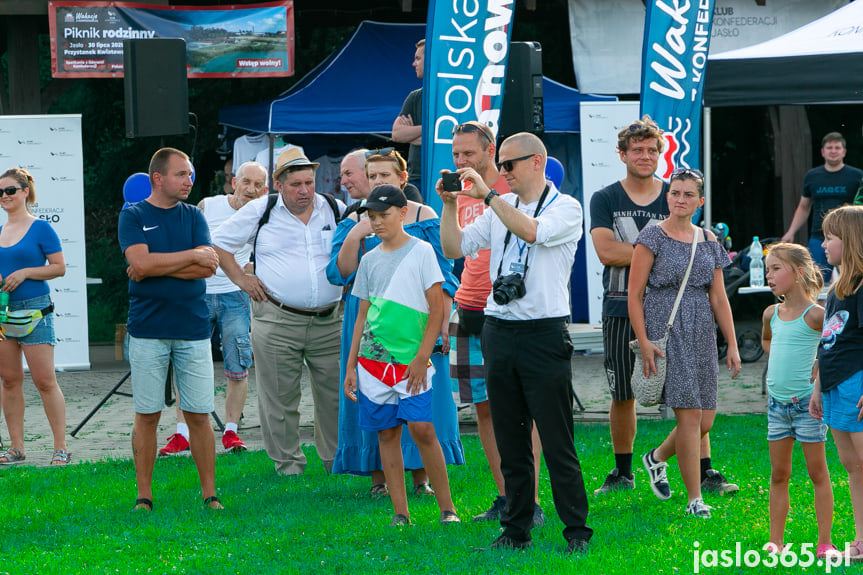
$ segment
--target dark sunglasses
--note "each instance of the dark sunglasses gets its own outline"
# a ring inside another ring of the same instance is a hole
[[[493,139],[489,129],[483,125],[472,123],[464,123],[455,127],[452,131],[453,136],[460,133],[479,133],[483,135],[489,144]]]
[[[672,178],[680,176],[690,176],[697,179],[703,179],[704,177],[702,172],[696,169],[686,168],[679,168],[674,170],[672,174]]]
[[[368,159],[376,155],[384,156],[384,157],[392,155],[395,150],[395,147],[388,147],[375,150],[370,150],[365,153],[365,158]]]
[[[11,196],[15,195],[17,191],[25,189],[22,187],[15,187],[11,186],[4,188],[0,188],[0,196],[1,198],[4,194],[10,196]]]
[[[658,129],[658,125],[652,121],[639,121],[641,120],[630,123],[626,128],[629,133],[633,133],[641,131],[648,128]]]
[[[531,158],[537,154],[531,154],[516,158],[502,161],[497,163],[498,170],[504,169],[508,172],[511,172],[513,169],[513,163],[521,161]]]

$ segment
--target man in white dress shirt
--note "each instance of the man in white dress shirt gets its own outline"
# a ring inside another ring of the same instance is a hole
[[[315,442],[318,454],[329,471],[337,445],[338,424],[340,335],[341,329],[340,288],[329,283],[325,273],[338,216],[344,211],[344,205],[338,201],[339,215],[321,195],[315,193],[315,169],[318,164],[311,162],[298,148],[290,148],[279,155],[272,178],[278,195],[265,224],[258,227],[268,205],[267,196],[249,202],[215,232],[214,243],[224,273],[252,298],[251,343],[255,358],[260,417],[265,447],[279,474],[290,475],[303,474],[306,464],[299,438],[300,381],[304,362],[308,366],[315,406]],[[255,272],[246,274],[232,256],[250,241],[253,245]]]
[[[481,341],[493,428],[500,456],[507,503],[501,517],[504,533],[490,545],[494,548],[524,548],[531,544],[535,480],[531,441],[532,421],[537,425],[550,477],[555,507],[565,527],[563,533],[568,543],[566,553],[582,552],[588,545],[593,530],[587,527],[588,503],[573,439],[571,365],[572,345],[566,328],[570,310],[568,282],[578,240],[582,233],[582,208],[576,199],[559,192],[545,180],[546,149],[537,136],[523,132],[506,139],[500,147],[498,167],[513,193],[500,197],[473,168],[459,168],[460,179],[474,183],[468,190],[445,192],[440,180],[436,188],[444,203],[441,221],[441,237],[444,254],[450,259],[475,254],[481,249],[491,248],[489,270],[494,289],[487,303]],[[489,208],[464,229],[458,224],[457,195],[466,195],[483,200]]]

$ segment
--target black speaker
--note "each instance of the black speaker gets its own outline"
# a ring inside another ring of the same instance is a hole
[[[168,38],[124,40],[124,83],[126,134],[129,138],[189,133],[188,90],[186,67],[186,45],[183,39]]]
[[[501,114],[499,137],[504,138],[519,132],[528,132],[539,135],[544,132],[543,92],[542,83],[542,48],[539,42],[511,42],[510,47]]]

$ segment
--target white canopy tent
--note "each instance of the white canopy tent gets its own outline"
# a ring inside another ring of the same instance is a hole
[[[709,56],[704,89],[704,158],[711,158],[710,107],[735,106],[846,103],[863,103],[863,0],[856,0],[823,17],[774,39],[755,45]],[[711,225],[710,162],[705,160],[705,221]]]

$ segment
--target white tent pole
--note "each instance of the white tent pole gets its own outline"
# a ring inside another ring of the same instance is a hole
[[[712,156],[711,133],[712,135],[711,118],[711,107],[704,107],[703,112],[703,154],[704,160],[703,164],[705,205],[704,206],[704,221],[707,228],[712,227],[712,208],[711,204],[712,196],[711,160]]]

